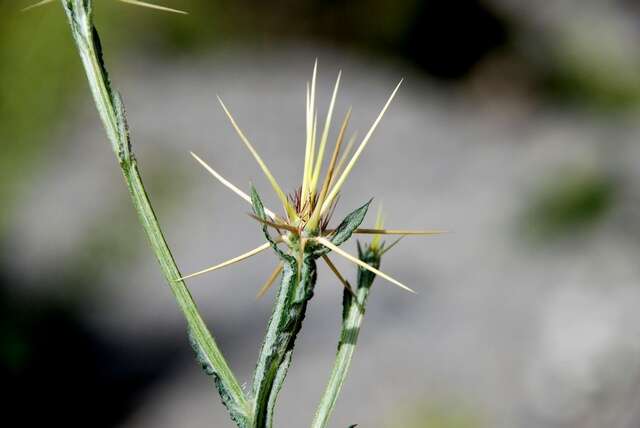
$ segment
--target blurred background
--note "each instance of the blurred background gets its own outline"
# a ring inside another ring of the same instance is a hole
[[[406,81],[343,191],[338,218],[373,196],[384,207],[389,227],[449,229],[447,236],[406,239],[383,259],[383,269],[420,292],[415,298],[382,281],[376,281],[353,366],[331,424],[336,427],[429,428],[535,427],[558,428],[640,427],[640,212],[640,50],[640,4],[632,0],[562,0],[339,1],[161,0],[164,5],[189,10],[190,16],[166,14],[106,0],[93,1],[112,78],[124,96],[137,155],[151,198],[182,271],[189,273],[244,252],[259,244],[260,231],[245,214],[249,207],[208,176],[187,154],[192,149],[241,188],[254,182],[272,208],[277,205],[264,178],[217,106],[216,93],[222,97],[283,185],[291,191],[299,184],[304,146],[304,92],[316,57],[319,61],[319,107],[324,112],[337,71],[344,71],[336,115],[353,106],[352,130],[365,132],[400,77]],[[140,428],[232,426],[210,380],[198,368],[185,336],[185,326],[142,233],[96,113],[59,4],[19,13],[30,1],[0,0],[0,201],[0,381],[10,398],[3,408],[5,421],[20,420],[20,426],[53,425]],[[189,282],[203,314],[241,381],[250,380],[274,292],[256,302],[255,294],[275,265],[274,254],[264,253],[248,262]],[[331,369],[339,329],[341,289],[323,268],[278,408],[277,427],[307,427]],[[356,269],[340,262],[343,272],[353,279]]]

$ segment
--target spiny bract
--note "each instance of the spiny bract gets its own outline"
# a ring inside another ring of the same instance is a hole
[[[318,133],[318,115],[315,102],[316,94],[317,61],[315,62],[311,83],[307,82],[306,99],[306,139],[302,183],[298,190],[287,196],[266,164],[240,127],[220,97],[218,99],[231,124],[244,144],[255,159],[275,192],[283,207],[284,215],[280,216],[273,211],[265,208],[265,213],[268,219],[262,219],[252,215],[251,217],[272,228],[278,232],[277,242],[287,244],[291,252],[302,252],[307,245],[314,245],[324,247],[337,254],[406,290],[413,291],[395,279],[346,252],[330,241],[336,230],[328,228],[329,220],[337,202],[340,191],[398,90],[402,82],[398,83],[372,125],[351,157],[349,158],[355,142],[355,135],[349,140],[344,151],[340,156],[352,109],[348,110],[343,120],[322,183],[320,178],[337,95],[340,84],[341,73],[338,73],[322,131]],[[383,229],[380,212],[374,229],[356,228],[353,233],[375,235],[371,247],[381,250],[380,235],[433,235],[443,232],[438,230],[399,230]],[[244,260],[265,250],[272,246],[268,241],[258,247],[234,258],[182,278],[184,279],[210,272]],[[224,185],[246,201],[251,204],[252,200],[250,196],[231,183],[193,152],[191,154],[205,169]],[[257,295],[261,297],[282,270],[282,264],[279,264]],[[327,256],[323,255],[325,261],[346,287],[348,284]]]

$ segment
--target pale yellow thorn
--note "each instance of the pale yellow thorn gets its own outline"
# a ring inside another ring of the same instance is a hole
[[[382,204],[380,204],[377,212],[375,224],[375,229],[381,230],[384,226],[384,222]],[[371,242],[370,247],[376,250],[379,248],[382,234],[375,234]]]
[[[307,82],[306,87],[306,131],[305,150],[305,154],[303,170],[303,179],[301,191],[301,195],[306,194],[308,185],[307,181],[308,179],[308,171],[310,167],[309,165],[311,141],[312,122],[310,108],[310,89],[309,82]]]
[[[351,113],[351,108],[349,108],[342,123],[329,164],[324,181],[317,199],[315,207],[308,224],[311,229],[315,229],[317,226],[320,219],[320,212],[321,206],[326,196],[335,173],[336,162],[338,157],[349,121]]]
[[[21,9],[21,12],[25,12],[36,8],[42,6],[47,5],[45,4],[51,3],[56,0],[44,0],[42,1],[41,1]]]
[[[315,95],[317,75],[318,62],[317,58],[315,59],[308,102],[308,113],[307,128],[308,134],[306,143],[309,151],[309,157],[304,159],[306,160],[304,172],[303,185],[301,195],[303,202],[308,197],[311,192],[310,186],[310,182],[312,175],[313,161],[314,155],[315,131],[313,121],[314,116],[316,116],[315,101]]]
[[[146,2],[138,0],[116,0],[123,3],[153,9],[168,12],[187,15],[188,12],[181,10],[171,8]],[[26,7],[20,11],[24,12],[46,4],[51,3],[56,0],[42,0],[42,1]]]
[[[121,2],[129,4],[158,10],[168,12],[187,15],[188,12],[180,10],[167,7],[136,0],[117,0]]]
[[[344,278],[337,268],[330,259],[327,255],[323,255],[322,257],[325,262],[326,262],[330,269],[336,276],[342,284],[346,290],[347,289],[354,297],[357,297],[351,286],[348,281]]]
[[[409,236],[413,235],[418,236],[422,236],[437,235],[447,233],[447,230],[412,230],[390,229],[379,229],[363,228],[355,229],[353,233],[358,234],[390,235],[398,235]]]
[[[317,79],[317,74],[318,62],[317,57],[314,63],[314,66],[311,85],[310,99],[309,106],[311,117],[316,113],[315,102],[316,83]]]
[[[256,299],[260,299],[270,288],[275,281],[278,275],[282,272],[283,268],[283,264],[284,263],[280,262],[270,276],[262,287],[261,287],[256,296]]]
[[[248,214],[249,216],[250,217],[262,224],[264,224],[272,227],[278,230],[283,229],[291,232],[297,234],[299,234],[300,230],[295,227],[287,224],[281,223],[277,223],[266,220],[264,220],[253,214]]]
[[[384,223],[383,210],[383,206],[384,205],[380,204],[377,211],[375,224],[374,228],[377,229],[383,229]]]
[[[392,243],[389,245],[384,247],[380,253],[380,256],[384,255],[384,254],[390,250],[402,240],[406,235],[403,235],[398,238]]]
[[[311,115],[310,108],[310,84],[308,80],[306,83],[306,113],[307,127],[307,131],[309,131],[310,119]]]
[[[261,252],[271,247],[271,243],[267,242],[260,246],[248,252],[236,257],[216,265],[183,277],[178,279],[178,281],[186,280],[187,279],[207,273],[223,268],[236,263],[240,262]]]
[[[312,238],[317,242],[361,267],[381,277],[403,289],[412,293],[417,294],[415,291],[408,287],[386,274],[355,257],[343,250],[338,247],[332,243],[327,239],[323,237]]]
[[[304,206],[306,202],[312,194],[314,190],[311,186],[311,183],[313,171],[314,158],[315,146],[315,136],[317,125],[317,114],[313,121],[311,129],[311,139],[308,147],[309,149],[309,157],[307,165],[305,168],[305,176],[303,179],[303,187],[301,193],[301,206]]]
[[[252,205],[252,201],[249,195],[244,192],[227,180],[217,172],[209,165],[194,153],[190,152],[191,155],[212,175],[225,186],[235,193],[250,204]],[[271,218],[275,220],[277,217],[274,212],[265,207],[264,210],[267,215]]]
[[[171,8],[146,2],[138,0],[116,0],[123,3],[162,11],[174,13],[187,15],[188,12],[181,10]],[[56,0],[43,0],[37,3],[26,7],[21,10],[24,12],[46,4],[51,3]]]
[[[311,196],[315,192],[315,188],[312,183],[313,177],[313,167],[315,159],[316,136],[317,132],[317,122],[318,120],[316,112],[314,119],[312,128],[310,150],[309,167],[307,171],[308,176],[307,179],[307,197]],[[308,199],[303,197],[303,202]]]
[[[354,145],[357,138],[357,131],[351,137],[348,142],[342,155],[335,168],[334,175],[339,175],[346,161],[352,150]]]
[[[368,132],[363,139],[350,161],[345,168],[340,177],[332,188],[321,209],[321,213],[324,213],[330,206],[332,201],[337,195],[356,162],[369,141],[372,135],[390,104],[402,83],[402,79],[395,88]]]
[[[311,182],[311,188],[316,189],[321,169],[329,133],[336,99],[341,77],[341,71],[339,71],[334,87],[325,122],[320,141],[320,144]]]
[[[227,115],[232,125],[241,139],[252,154],[270,183],[284,207],[288,217],[292,220],[297,218],[295,211],[289,202],[286,196],[267,166],[239,127],[220,97],[217,97],[223,109]]]
[[[300,281],[302,271],[302,267],[304,262],[304,252],[308,239],[303,237],[304,236],[300,236],[299,246],[299,250],[297,262],[297,281]]]

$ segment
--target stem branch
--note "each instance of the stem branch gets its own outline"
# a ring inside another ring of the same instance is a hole
[[[338,399],[339,394],[346,379],[355,350],[362,322],[364,317],[366,303],[371,286],[376,275],[369,271],[359,267],[357,289],[354,296],[349,290],[345,289],[343,296],[343,320],[338,349],[331,375],[317,410],[311,428],[323,428],[327,426],[329,419]],[[366,263],[378,268],[380,264],[380,252],[369,249],[362,253],[359,248],[359,258]]]
[[[110,142],[118,160],[135,209],[163,273],[186,320],[191,341],[199,360],[207,374],[213,375],[223,402],[231,414],[232,419],[242,428],[251,426],[251,406],[203,320],[191,295],[184,282],[179,279],[181,275],[165,239],[143,184],[131,146],[123,105],[119,96],[111,87],[107,71],[103,61],[100,42],[97,31],[92,22],[92,0],[61,0],[69,22],[96,106]]]

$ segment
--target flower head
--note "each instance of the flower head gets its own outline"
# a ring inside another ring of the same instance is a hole
[[[395,279],[341,249],[339,245],[348,239],[352,233],[374,235],[369,248],[382,254],[398,242],[386,247],[381,241],[381,235],[431,235],[443,233],[439,230],[398,230],[384,229],[382,214],[379,210],[375,228],[370,229],[358,227],[367,211],[368,203],[348,216],[336,229],[329,228],[331,215],[339,199],[339,193],[401,85],[401,80],[394,89],[370,128],[351,155],[356,140],[354,135],[342,151],[351,113],[350,108],[344,116],[326,170],[322,172],[333,115],[342,73],[338,74],[321,133],[318,127],[318,114],[316,103],[317,60],[311,80],[307,85],[306,98],[306,133],[302,185],[288,196],[282,189],[274,175],[245,134],[230,111],[219,96],[218,99],[232,126],[263,172],[283,207],[283,216],[264,207],[264,216],[250,215],[255,219],[278,233],[277,238],[235,258],[187,276],[183,279],[209,272],[244,260],[267,249],[271,246],[283,243],[287,244],[290,253],[297,256],[308,251],[318,257],[322,257],[344,285],[349,286],[326,255],[331,251],[409,291],[413,291]],[[257,201],[231,183],[195,154],[191,153],[196,160],[221,183],[255,207]],[[257,295],[262,295],[283,269],[280,263]],[[342,231],[347,223],[354,225],[350,230]],[[338,238],[341,233],[345,235]]]

